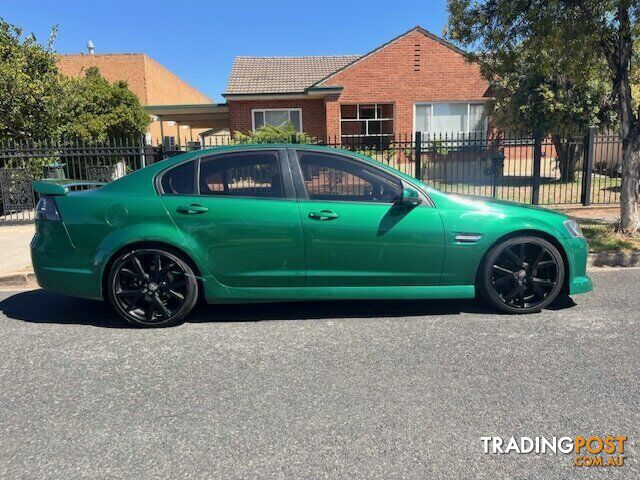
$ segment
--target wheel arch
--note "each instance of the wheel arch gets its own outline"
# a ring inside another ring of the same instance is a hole
[[[106,298],[106,289],[110,271],[113,264],[119,256],[126,252],[140,248],[160,248],[168,251],[178,256],[188,264],[195,273],[198,284],[199,295],[203,294],[202,278],[202,273],[197,264],[188,253],[181,248],[167,242],[156,240],[143,240],[129,243],[120,247],[111,254],[106,262],[101,275],[101,291],[103,298]]]
[[[515,237],[530,236],[538,237],[548,241],[557,248],[561,255],[564,263],[564,276],[562,288],[559,293],[565,295],[569,293],[570,273],[570,266],[567,254],[563,246],[556,237],[542,230],[534,229],[522,229],[520,230],[512,231],[496,239],[487,249],[478,265],[475,277],[475,284],[477,288],[479,286],[480,276],[485,264],[486,259],[495,246],[504,241]]]

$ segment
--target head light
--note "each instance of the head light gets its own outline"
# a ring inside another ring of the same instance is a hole
[[[583,237],[583,234],[580,227],[576,221],[572,220],[567,220],[563,222],[563,223],[566,229],[572,237]]]

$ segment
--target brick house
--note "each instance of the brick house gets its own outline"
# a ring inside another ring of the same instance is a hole
[[[301,131],[316,137],[344,143],[358,141],[378,143],[395,134],[411,134],[416,131],[435,132],[486,132],[485,102],[489,99],[489,85],[480,73],[478,65],[468,62],[460,49],[418,26],[364,55],[289,57],[236,57],[226,91],[223,95],[228,101],[230,130],[247,132],[264,124],[278,124],[289,121]]]
[[[112,82],[119,80],[127,81],[129,87],[137,96],[155,120],[149,125],[149,135],[154,139],[164,138],[173,141],[179,138],[183,141],[191,138],[215,126],[215,122],[211,123],[210,118],[203,123],[198,123],[193,120],[202,117],[204,112],[221,107],[212,103],[211,99],[190,85],[153,59],[144,54],[134,53],[120,53],[116,54],[62,54],[57,57],[58,70],[64,75],[78,78],[90,67],[95,66],[106,79]],[[226,107],[222,107],[225,118],[222,125],[227,126]],[[172,116],[165,121],[161,120],[165,113]],[[184,118],[183,122],[172,120]],[[182,117],[177,116],[176,112],[181,112]]]

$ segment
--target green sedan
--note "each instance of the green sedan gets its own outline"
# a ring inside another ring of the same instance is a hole
[[[458,299],[480,296],[503,313],[527,313],[542,310],[558,296],[591,291],[592,284],[586,272],[588,246],[577,224],[561,213],[507,202],[442,193],[400,172],[357,153],[313,145],[265,144],[222,147],[186,153],[147,167],[99,188],[80,190],[84,182],[49,180],[33,182],[40,199],[37,207],[36,233],[31,245],[32,259],[39,286],[47,290],[90,299],[108,299],[121,317],[140,327],[160,327],[180,324],[201,297],[211,304],[280,301],[359,299]]]

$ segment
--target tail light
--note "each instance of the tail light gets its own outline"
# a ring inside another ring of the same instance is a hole
[[[57,208],[53,196],[43,195],[40,199],[36,207],[36,220],[57,221],[61,221],[60,216]]]

